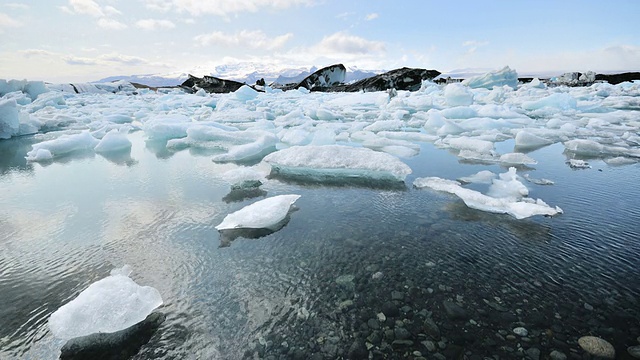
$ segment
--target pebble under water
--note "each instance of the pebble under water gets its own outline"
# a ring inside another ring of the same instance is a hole
[[[210,157],[188,150],[172,153],[162,152],[135,133],[131,153],[123,157],[104,157],[93,154],[76,154],[43,165],[26,163],[23,157],[35,140],[29,136],[0,142],[0,349],[1,359],[57,359],[64,343],[51,335],[46,322],[51,313],[78,295],[88,285],[108,275],[110,270],[128,263],[133,269],[131,276],[138,284],[153,286],[161,293],[165,304],[158,309],[167,318],[132,359],[465,359],[592,359],[578,344],[578,338],[592,334],[614,345],[618,358],[632,358],[630,347],[638,346],[640,331],[640,242],[638,238],[640,208],[639,165],[611,166],[598,159],[589,159],[592,169],[570,169],[559,143],[527,154],[541,162],[533,168],[519,168],[518,174],[554,180],[551,186],[525,182],[532,196],[561,207],[565,213],[552,218],[538,217],[520,220],[470,209],[454,195],[410,187],[416,177],[435,176],[453,179],[483,170],[506,172],[501,166],[460,162],[449,152],[424,143],[419,156],[403,160],[415,170],[402,187],[389,187],[379,184],[327,184],[291,182],[272,177],[259,191],[232,195],[228,184],[213,176],[237,165],[212,163]],[[282,194],[301,194],[285,224],[278,232],[244,232],[224,238],[214,228],[229,213],[262,198]],[[513,147],[512,141],[497,146]]]

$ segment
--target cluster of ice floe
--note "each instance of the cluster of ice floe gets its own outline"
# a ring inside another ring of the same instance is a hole
[[[436,177],[418,178],[414,181],[414,186],[418,188],[428,188],[453,194],[463,200],[468,207],[479,210],[493,213],[508,214],[517,219],[521,219],[536,215],[552,216],[563,212],[559,207],[551,207],[541,200],[528,198],[529,191],[525,185],[517,179],[516,169],[511,167],[508,172],[501,174],[496,178],[494,174],[486,171],[464,178],[464,182],[479,182],[484,183],[491,181],[487,194],[463,187],[460,182]]]
[[[339,93],[310,92],[306,89],[283,91],[265,87],[262,93],[245,86],[230,94],[184,93],[177,89],[135,89],[122,83],[104,84],[81,84],[71,88],[66,85],[46,86],[41,82],[0,81],[0,138],[39,133],[46,133],[27,155],[28,161],[49,161],[78,151],[94,151],[98,153],[131,151],[130,132],[143,131],[147,139],[165,147],[170,152],[191,148],[211,150],[213,161],[247,164],[263,162],[271,165],[273,173],[313,178],[367,178],[403,181],[412,169],[403,160],[419,154],[422,144],[429,143],[449,150],[462,160],[507,166],[534,166],[538,160],[525,153],[555,143],[563,143],[570,167],[586,167],[579,162],[586,157],[602,158],[612,165],[635,163],[640,156],[640,121],[636,115],[640,105],[640,82],[615,84],[596,83],[586,87],[549,86],[537,79],[525,84],[518,83],[516,71],[506,67],[497,71],[465,80],[461,83],[439,84],[424,82],[418,91]],[[235,185],[260,181],[266,175],[247,172],[227,175]],[[514,152],[498,152],[495,144],[507,140],[514,140]],[[464,188],[450,188],[457,193],[464,193]],[[517,203],[531,204],[525,198]]]

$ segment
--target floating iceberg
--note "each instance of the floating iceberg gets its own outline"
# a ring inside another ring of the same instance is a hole
[[[17,135],[20,127],[19,117],[19,113],[16,101],[13,99],[0,99],[0,139],[7,139],[13,136]]]
[[[125,329],[145,319],[152,311],[163,303],[161,296],[155,288],[147,286],[141,286],[137,284],[128,276],[131,271],[127,265],[122,268],[113,270],[109,276],[92,284],[82,292],[75,299],[56,310],[49,319],[49,327],[55,337],[66,340],[99,332],[113,332]]]
[[[459,182],[435,177],[421,178],[417,178],[414,182],[414,187],[421,188],[427,187],[439,191],[447,192],[455,195],[462,199],[468,207],[479,210],[493,213],[508,214],[517,219],[521,219],[537,215],[552,216],[563,212],[559,207],[552,208],[540,199],[535,200],[524,197],[529,193],[524,185],[516,179],[516,169],[510,168],[508,172],[500,175],[500,179],[494,179],[492,185],[489,190],[490,195],[486,195],[474,190],[462,187]]]
[[[393,179],[399,181],[403,181],[412,172],[411,168],[394,156],[386,153],[374,151],[366,148],[361,148],[339,145],[329,145],[325,146],[297,146],[275,152],[266,156],[263,160],[272,166],[273,172],[314,177],[361,177],[385,180]]]
[[[467,106],[473,104],[473,93],[469,89],[469,88],[458,83],[451,83],[446,86],[444,92],[445,101],[448,106]]]
[[[519,148],[533,148],[540,147],[548,145],[552,143],[552,141],[543,138],[531,133],[524,130],[519,130],[515,137],[515,146]]]
[[[243,229],[267,229],[276,225],[286,218],[291,206],[301,195],[290,194],[292,195],[281,195],[261,200],[245,207],[233,213],[227,215],[220,224],[215,227],[218,230]]]
[[[32,150],[27,153],[26,159],[29,161],[33,161],[50,160],[51,158],[77,151],[94,149],[99,142],[99,140],[95,139],[88,131],[84,131],[78,134],[68,135],[63,135],[56,139],[46,141],[32,145]]]
[[[125,129],[117,130],[119,129],[113,129],[106,134],[95,147],[94,150],[99,153],[116,152],[130,149],[132,145],[131,141],[127,137],[127,130]]]
[[[518,80],[518,75],[516,71],[511,69],[507,66],[502,69],[466,79],[462,83],[463,85],[467,85],[471,88],[482,88],[491,89],[495,86],[501,87],[506,85],[512,88],[517,88]]]

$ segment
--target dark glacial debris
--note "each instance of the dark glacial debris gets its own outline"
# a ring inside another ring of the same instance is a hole
[[[596,81],[605,81],[610,84],[615,85],[620,83],[629,81],[640,80],[640,72],[625,72],[627,73],[611,74],[596,74]]]
[[[344,83],[346,76],[346,69],[344,65],[340,64],[336,64],[318,70],[308,76],[299,83],[294,85],[287,85],[283,87],[283,90],[297,89],[303,87],[312,91],[333,91],[332,88],[337,85]]]
[[[364,92],[383,91],[390,89],[414,91],[418,90],[421,86],[423,81],[427,80],[431,80],[442,74],[436,70],[429,70],[418,68],[411,68],[403,67],[403,68],[392,70],[388,72],[368,78],[360,80],[351,84],[344,84],[333,87],[330,91],[351,92],[366,91]]]
[[[190,93],[194,93],[200,89],[204,89],[207,93],[228,93],[237,91],[241,87],[247,84],[231,80],[227,80],[211,76],[203,76],[202,79],[189,74],[189,78],[180,85],[180,88]]]
[[[123,330],[111,333],[96,333],[81,337],[74,338],[70,340],[61,348],[60,360],[84,360],[88,359],[97,360],[121,360],[128,359],[136,355],[140,350],[151,338],[165,320],[165,316],[163,313],[155,312],[146,317],[143,321]]]

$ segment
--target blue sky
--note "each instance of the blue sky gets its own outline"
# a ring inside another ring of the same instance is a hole
[[[0,0],[0,78],[22,78],[51,81],[90,81],[113,75],[166,74],[181,72],[206,72],[217,65],[249,62],[272,68],[323,66],[339,62],[364,69],[391,69],[404,66],[428,68],[445,72],[465,68],[495,69],[509,65],[521,74],[541,72],[580,71],[640,71],[640,0],[603,1],[543,0],[396,1],[380,0],[202,0]]]

